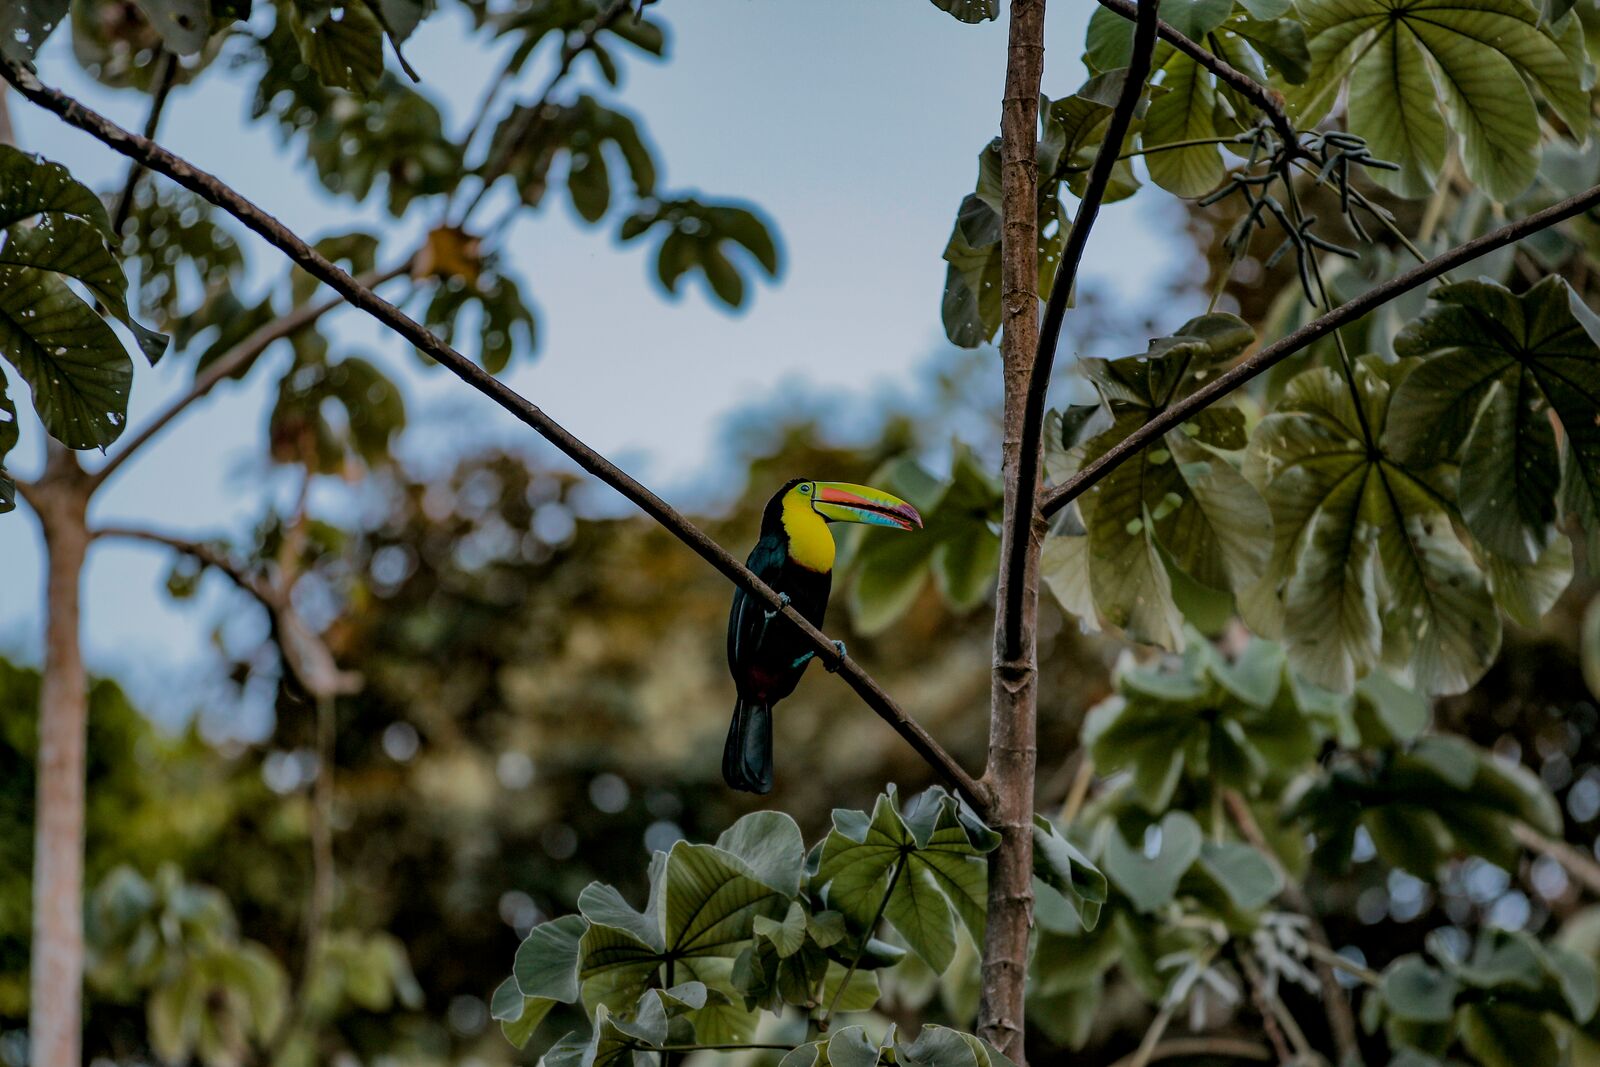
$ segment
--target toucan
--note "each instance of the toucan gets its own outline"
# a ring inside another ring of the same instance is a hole
[[[907,530],[923,525],[914,506],[884,491],[857,484],[796,479],[785,484],[769,501],[763,513],[760,538],[745,564],[814,626],[821,628],[830,591],[836,549],[829,522],[849,522]],[[796,625],[740,587],[734,595],[729,619],[727,643],[728,663],[738,692],[722,763],[723,779],[734,789],[763,794],[770,792],[773,784],[772,705],[792,693],[816,652]]]

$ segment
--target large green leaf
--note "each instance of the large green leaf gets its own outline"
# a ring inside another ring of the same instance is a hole
[[[1442,113],[1459,139],[1461,157],[1468,175],[1495,199],[1516,198],[1532,181],[1539,161],[1539,121],[1529,86],[1535,87],[1580,141],[1588,130],[1588,99],[1580,70],[1532,5],[1520,0],[1308,0],[1299,7],[1307,32],[1312,68],[1306,81],[1286,93],[1298,124],[1307,128],[1325,116],[1348,80],[1350,129],[1368,140],[1375,152],[1400,162],[1402,169],[1391,178],[1374,173],[1403,196],[1431,193],[1445,157],[1447,136]]]
[[[1180,781],[1187,780],[1202,790],[1222,786],[1253,795],[1268,781],[1286,781],[1312,761],[1328,729],[1301,700],[1301,691],[1290,683],[1281,649],[1266,641],[1253,641],[1234,664],[1228,664],[1203,641],[1192,641],[1175,670],[1159,664],[1141,668],[1125,661],[1115,675],[1116,694],[1091,710],[1084,724],[1083,740],[1100,771],[1129,771],[1134,798],[1149,812],[1159,814],[1170,806]]]
[[[1290,382],[1276,410],[1255,428],[1248,468],[1272,509],[1277,544],[1263,584],[1240,602],[1257,633],[1282,634],[1294,665],[1308,680],[1346,692],[1382,658],[1406,666],[1419,689],[1429,694],[1462,692],[1485,671],[1499,648],[1501,626],[1486,578],[1454,528],[1448,473],[1405,464],[1384,447],[1392,389],[1417,365],[1414,359],[1392,366],[1368,356],[1354,367],[1354,386],[1361,399],[1359,412],[1343,377],[1328,368],[1307,369]]]
[[[1160,911],[1173,902],[1182,877],[1200,856],[1203,836],[1194,818],[1185,812],[1173,811],[1164,816],[1159,825],[1158,841],[1154,849],[1129,844],[1119,832],[1113,832],[1108,839],[1103,861],[1107,877],[1125,894],[1137,910],[1148,913]]]
[[[1437,305],[1402,330],[1395,343],[1399,354],[1426,357],[1426,361],[1399,386],[1384,446],[1411,464],[1428,465],[1460,458],[1460,507],[1463,518],[1480,545],[1517,565],[1539,561],[1555,537],[1561,467],[1551,417],[1553,412],[1571,445],[1574,472],[1594,494],[1600,490],[1600,347],[1586,327],[1592,316],[1562,279],[1551,276],[1519,296],[1484,280],[1439,287],[1430,295]]]
[[[916,953],[938,972],[949,964],[956,948],[952,908],[978,940],[983,934],[986,869],[982,857],[998,843],[996,835],[961,807],[959,800],[937,788],[920,795],[902,816],[893,789],[878,799],[870,818],[864,812],[843,810],[834,812],[834,827],[824,841],[812,885],[825,891],[828,906],[841,912],[869,937],[873,931],[866,928],[881,911]]]
[[[1146,162],[1152,181],[1180,197],[1196,198],[1208,193],[1220,183],[1225,173],[1219,149],[1214,145],[1199,145],[1152,152],[1148,150],[1177,142],[1215,138],[1218,132],[1213,120],[1217,97],[1211,76],[1188,56],[1179,55],[1168,61],[1162,86],[1165,91],[1151,102],[1145,116],[1142,145],[1147,152]]]
[[[1270,555],[1271,516],[1256,489],[1240,475],[1227,456],[1244,446],[1243,413],[1230,406],[1215,406],[1166,435],[1160,444],[1140,451],[1077,501],[1086,532],[1081,548],[1053,551],[1047,575],[1052,589],[1067,593],[1066,609],[1081,613],[1085,585],[1098,615],[1136,639],[1176,649],[1183,643],[1183,618],[1174,599],[1170,567],[1210,589],[1240,592],[1262,574]],[[1099,456],[1225,366],[1254,339],[1250,328],[1231,314],[1211,314],[1189,321],[1174,336],[1153,341],[1147,354],[1115,360],[1085,359],[1081,365],[1099,390],[1113,423],[1078,447],[1064,441],[1065,457],[1052,465],[1051,475],[1061,479]]]
[[[15,366],[33,392],[34,406],[49,433],[72,448],[105,447],[120,434],[125,418],[133,365],[113,331],[64,281],[70,279],[82,285],[112,315],[132,330],[152,363],[165,348],[166,338],[144,328],[132,319],[126,304],[126,280],[108,243],[112,236],[109,219],[101,202],[58,165],[33,158],[9,146],[0,146],[0,223],[5,239],[0,248],[0,354]]]

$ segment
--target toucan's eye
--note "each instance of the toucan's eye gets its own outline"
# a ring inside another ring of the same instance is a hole
[[[800,487],[801,494],[809,495],[811,492],[811,487],[808,483]]]

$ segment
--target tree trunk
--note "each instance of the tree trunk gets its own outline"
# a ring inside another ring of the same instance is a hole
[[[1036,643],[1039,537],[1034,515],[1017,515],[1018,469],[1025,398],[1038,336],[1036,139],[1043,56],[1044,0],[1013,0],[1002,124],[1002,354],[1005,384],[1003,435],[1004,512],[1001,558],[1007,558],[1012,537],[1026,537],[1029,542],[1023,587],[1013,588],[1003,572],[998,590],[991,695],[991,729],[985,782],[993,798],[992,823],[1003,839],[991,858],[979,1028],[981,1035],[1020,1065],[1024,1064],[1024,998],[1032,911],[1032,821],[1035,778],[1037,681]],[[1006,648],[1003,606],[1013,597],[1023,598],[1022,640],[1014,647]]]
[[[40,703],[33,880],[33,919],[30,1000],[30,1063],[35,1067],[79,1067],[81,1056],[81,1006],[84,951],[82,922],[87,710],[87,689],[79,639],[81,578],[89,540],[86,517],[89,493],[76,455],[52,443],[44,477],[30,489],[29,500],[40,518],[47,557],[45,661]]]

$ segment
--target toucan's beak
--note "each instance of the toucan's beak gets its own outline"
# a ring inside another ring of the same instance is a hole
[[[912,505],[884,491],[858,484],[833,482],[818,482],[813,508],[829,520],[891,527],[903,530],[922,527],[921,517]]]

